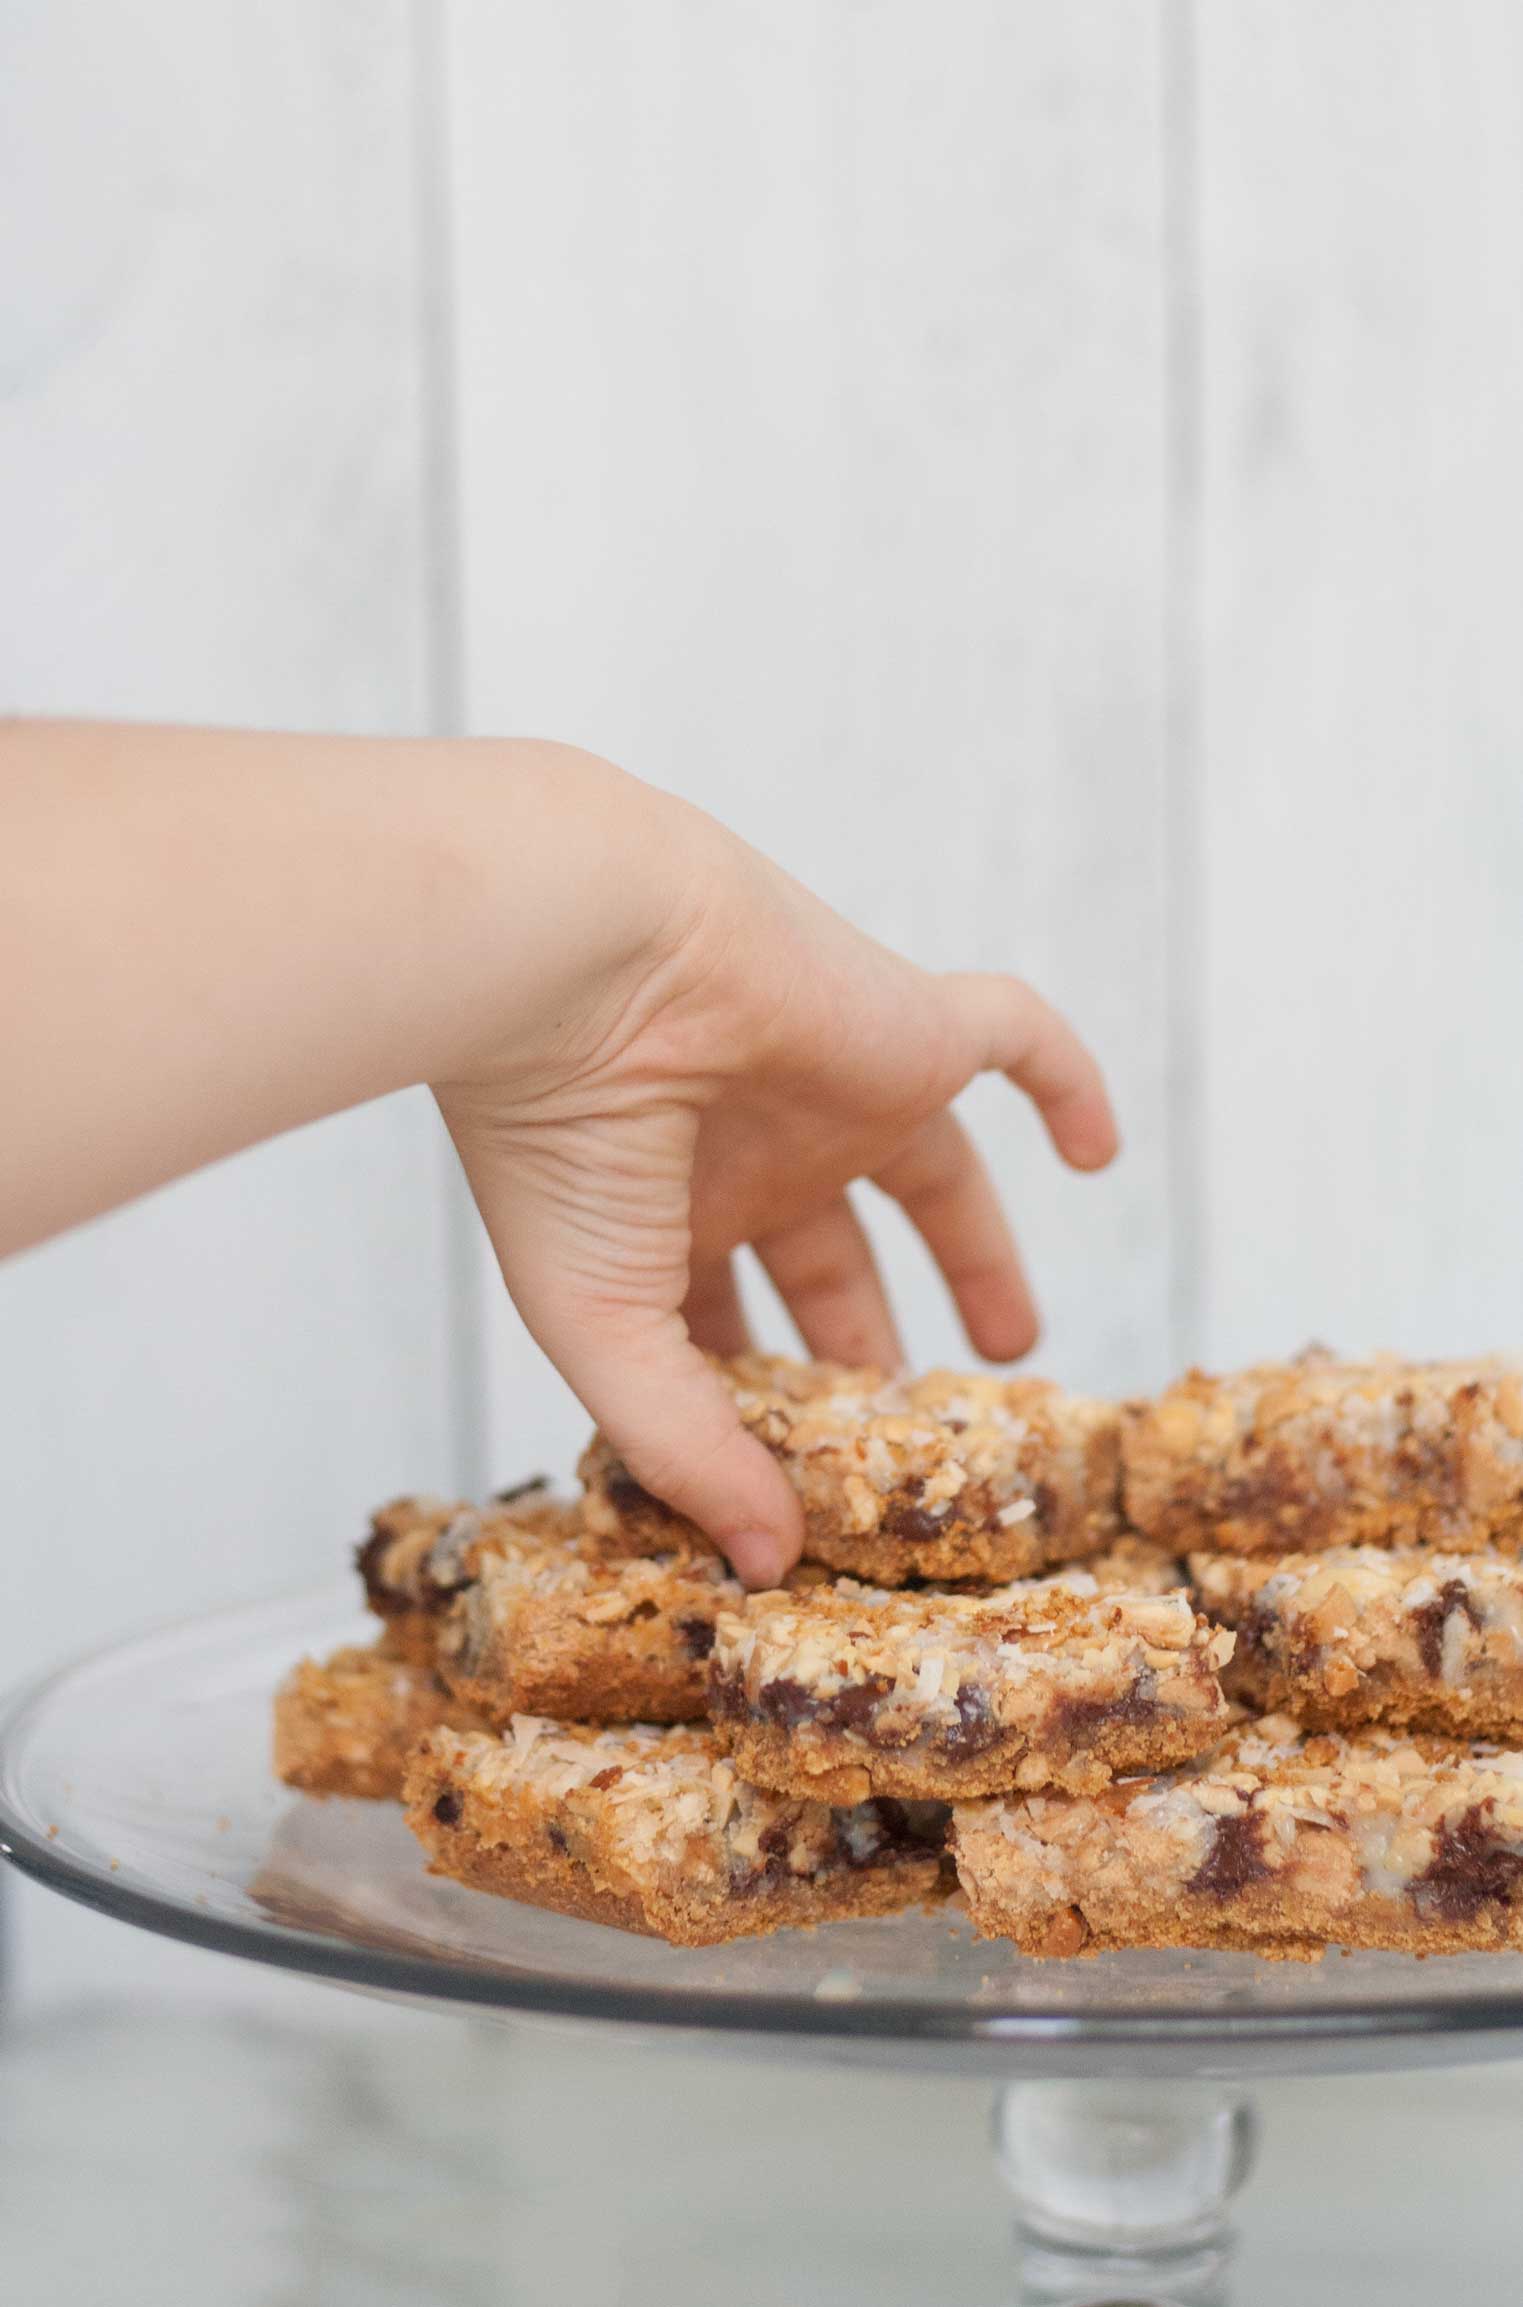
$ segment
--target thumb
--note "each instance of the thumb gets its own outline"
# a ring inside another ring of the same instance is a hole
[[[745,1430],[724,1382],[691,1342],[680,1314],[624,1314],[560,1339],[540,1340],[638,1483],[675,1511],[697,1524],[725,1554],[747,1586],[777,1585],[800,1556],[803,1528],[801,1503],[787,1477],[764,1445]]]
[[[691,1162],[691,1121],[675,1131],[648,1116],[642,1133],[625,1129],[615,1147],[600,1136],[589,1161],[586,1140],[578,1140],[578,1156],[507,1162],[497,1136],[446,1110],[446,1116],[510,1294],[532,1335],[576,1393],[642,1487],[704,1531],[750,1586],[776,1585],[798,1559],[803,1537],[803,1510],[791,1483],[763,1444],[745,1431],[728,1389],[691,1340],[679,1310],[689,1284],[688,1184]]]

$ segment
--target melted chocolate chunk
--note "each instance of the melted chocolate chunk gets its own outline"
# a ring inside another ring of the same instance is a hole
[[[1443,1638],[1448,1619],[1456,1611],[1462,1612],[1468,1619],[1472,1627],[1479,1630],[1482,1623],[1481,1614],[1469,1589],[1460,1578],[1450,1578],[1443,1583],[1434,1599],[1411,1612],[1420,1656],[1425,1671],[1432,1679],[1438,1679],[1442,1671]]]
[[[934,1514],[918,1503],[923,1493],[924,1483],[921,1476],[912,1476],[906,1482],[903,1496],[893,1501],[883,1516],[883,1528],[886,1533],[912,1544],[930,1543],[946,1534],[947,1516]]]
[[[1446,1822],[1436,1832],[1431,1863],[1412,1884],[1412,1898],[1419,1910],[1453,1922],[1473,1919],[1487,1904],[1512,1905],[1523,1881],[1523,1852],[1499,1841],[1493,1827],[1493,1804],[1489,1798],[1468,1808],[1453,1824]]]
[[[1001,1727],[994,1713],[988,1692],[979,1685],[965,1682],[960,1685],[955,1703],[957,1720],[941,1732],[938,1742],[943,1753],[950,1759],[962,1759],[983,1751],[996,1742],[1001,1734]]]
[[[1102,1726],[1113,1723],[1141,1727],[1156,1723],[1160,1709],[1150,1687],[1142,1682],[1131,1687],[1118,1698],[1106,1699],[1064,1698],[1055,1703],[1052,1714],[1052,1725],[1073,1748],[1080,1748]]]
[[[1273,1614],[1256,1601],[1237,1623],[1234,1661],[1245,1662],[1249,1655],[1266,1666],[1272,1659],[1279,1624]]]
[[[618,1512],[634,1516],[653,1511],[662,1512],[659,1502],[637,1481],[621,1461],[613,1461],[607,1468],[602,1478],[602,1488],[607,1500]]]
[[[546,1829],[547,1839],[556,1850],[564,1854],[568,1851],[568,1842],[566,1834],[558,1824],[550,1823]]]
[[[1204,1861],[1186,1887],[1191,1893],[1227,1900],[1270,1873],[1263,1851],[1263,1819],[1257,1811],[1248,1809],[1219,1816]]]
[[[859,1732],[870,1738],[874,1716],[881,1701],[894,1687],[890,1680],[880,1676],[869,1676],[860,1681],[848,1684],[819,1705],[816,1710],[817,1719],[833,1728]]]
[[[705,1659],[712,1653],[715,1642],[715,1627],[712,1620],[697,1618],[685,1618],[675,1621],[675,1630],[689,1653],[694,1659]]]
[[[880,1676],[867,1676],[828,1695],[815,1694],[792,1677],[779,1677],[760,1686],[755,1709],[763,1719],[792,1730],[807,1720],[828,1728],[856,1732],[870,1738],[873,1718],[881,1701],[894,1688],[890,1679]]]
[[[790,1730],[796,1728],[813,1713],[814,1703],[810,1692],[803,1684],[790,1677],[779,1677],[762,1685],[757,1694],[756,1711],[762,1718]]]
[[[737,1719],[745,1715],[747,1708],[742,1678],[738,1674],[722,1672],[710,1665],[707,1696],[709,1713],[712,1719]]]
[[[446,1826],[453,1827],[459,1823],[462,1813],[462,1805],[458,1794],[451,1790],[445,1790],[436,1800],[433,1806],[433,1815],[438,1822]]]

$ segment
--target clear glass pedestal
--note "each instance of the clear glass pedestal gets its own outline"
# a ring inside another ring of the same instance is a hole
[[[510,1904],[428,1876],[393,1805],[305,1801],[275,1783],[268,1764],[271,1693],[294,1660],[368,1635],[347,1595],[325,1594],[230,1611],[118,1645],[17,1695],[0,1714],[0,1854],[61,1893],[141,1927],[392,1999],[537,2023],[579,2021],[721,2057],[986,2075],[998,2085],[994,2152],[1014,2202],[1024,2299],[1050,2307],[1222,2307],[1230,2295],[1230,2207],[1252,2164],[1256,2122],[1246,2093],[1259,2077],[1438,2066],[1523,2054],[1523,1958],[1507,1955],[1430,1960],[1363,1954],[1305,1965],[1233,1955],[1127,1954],[1066,1963],[1027,1961],[950,1914],[901,1916],[693,1951]]]

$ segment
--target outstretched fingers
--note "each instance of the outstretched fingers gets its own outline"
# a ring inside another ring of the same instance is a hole
[[[1039,1334],[1039,1318],[1020,1256],[989,1173],[966,1131],[948,1109],[929,1120],[893,1159],[876,1173],[874,1182],[900,1204],[928,1246],[947,1282],[974,1350],[992,1360],[1012,1360],[1030,1349]]]
[[[903,1359],[902,1346],[867,1233],[844,1193],[797,1223],[755,1241],[756,1254],[788,1308],[811,1355],[850,1364],[874,1364],[888,1370],[898,1369]]]
[[[1102,1072],[1093,1054],[1060,1014],[1021,980],[988,974],[953,974],[943,980],[975,1054],[971,1071],[1000,1071],[1035,1102],[1058,1153],[1075,1169],[1090,1170],[1105,1167],[1119,1150],[1119,1133]]]

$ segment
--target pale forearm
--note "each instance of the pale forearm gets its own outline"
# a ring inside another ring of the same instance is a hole
[[[465,746],[17,721],[0,729],[0,1072],[6,1121],[0,1136],[0,1249],[16,1247],[273,1133],[414,1082],[444,1078],[535,1034],[563,996],[569,949],[578,979],[617,970],[665,899],[658,872],[627,870],[656,797],[621,773],[562,748],[521,744]]]

